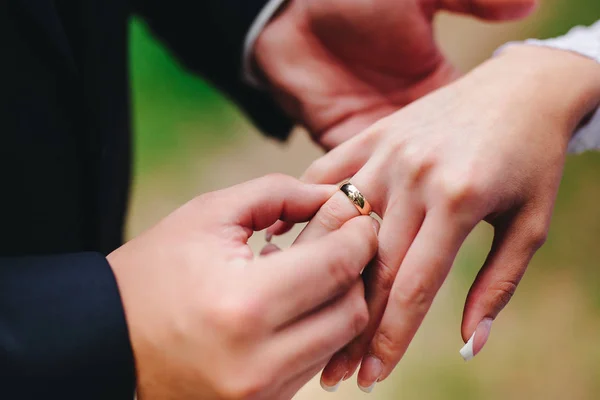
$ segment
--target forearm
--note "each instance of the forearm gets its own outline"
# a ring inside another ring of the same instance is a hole
[[[0,371],[2,391],[17,390],[23,398],[41,397],[64,398],[74,398],[75,394],[87,398],[98,398],[131,399],[135,383],[134,362],[119,293],[111,268],[102,255],[94,253],[73,254],[42,257],[0,258],[0,350],[4,356],[0,358]],[[23,386],[23,378],[32,378],[34,384]]]

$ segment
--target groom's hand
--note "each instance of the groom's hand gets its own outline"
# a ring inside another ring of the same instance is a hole
[[[255,48],[256,63],[273,92],[287,112],[308,128],[314,139],[327,149],[331,149],[386,115],[455,79],[459,74],[442,53],[434,39],[432,21],[436,11],[443,10],[463,13],[490,20],[516,19],[528,15],[536,5],[534,0],[292,0],[259,36]]]
[[[322,368],[332,355],[359,334],[367,324],[368,316],[360,272],[376,253],[378,225],[369,217],[355,218],[328,236],[304,244],[256,258],[248,244],[249,236],[281,219],[297,222],[308,221],[336,190],[331,186],[306,184],[285,176],[272,175],[200,196],[181,207],[152,228],[113,252],[107,258],[115,274],[122,298],[136,364],[138,399],[194,399],[211,400],[258,399],[265,400],[289,398]]]

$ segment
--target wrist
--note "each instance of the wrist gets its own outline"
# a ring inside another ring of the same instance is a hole
[[[600,64],[593,60],[568,51],[527,45],[509,47],[498,56],[479,67],[472,72],[479,77],[478,81],[490,80],[510,91],[510,101],[558,126],[568,140],[579,123],[600,104]]]
[[[244,44],[243,63],[243,72],[246,82],[251,85],[257,87],[262,87],[264,84],[264,77],[257,63],[255,55],[255,49],[258,39],[269,23],[280,14],[290,0],[269,0],[261,11],[251,26],[246,36]]]

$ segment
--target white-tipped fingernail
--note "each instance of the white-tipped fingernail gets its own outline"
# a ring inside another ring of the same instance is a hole
[[[473,334],[464,346],[460,349],[460,353],[463,359],[466,361],[473,359],[474,355],[473,348],[473,344],[475,335],[475,331]]]
[[[485,318],[479,323],[474,332],[470,338],[460,351],[462,358],[466,361],[473,359],[482,349],[486,343],[489,337],[493,320],[490,318]]]
[[[360,390],[366,393],[371,393],[373,390],[376,384],[376,382],[374,382],[374,383],[367,387],[362,386],[359,384],[358,386]]]
[[[335,386],[330,386],[326,384],[321,380],[320,383],[322,389],[328,392],[336,392],[340,385],[341,381],[334,385]]]
[[[366,393],[371,393],[376,383],[378,382],[382,375],[384,366],[381,360],[376,356],[370,354],[365,356],[362,361],[357,384],[360,390]],[[368,386],[360,385],[360,381],[365,384],[371,384]]]

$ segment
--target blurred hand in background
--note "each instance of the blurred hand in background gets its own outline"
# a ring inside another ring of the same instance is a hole
[[[275,96],[290,115],[306,126],[318,143],[326,149],[331,149],[358,133],[376,121],[432,91],[456,79],[460,74],[441,52],[434,38],[432,21],[437,12],[443,10],[460,13],[492,21],[512,20],[527,16],[535,8],[535,0],[334,0],[330,1],[294,0],[288,3],[277,18],[268,24],[256,42],[255,55],[257,65]]]

